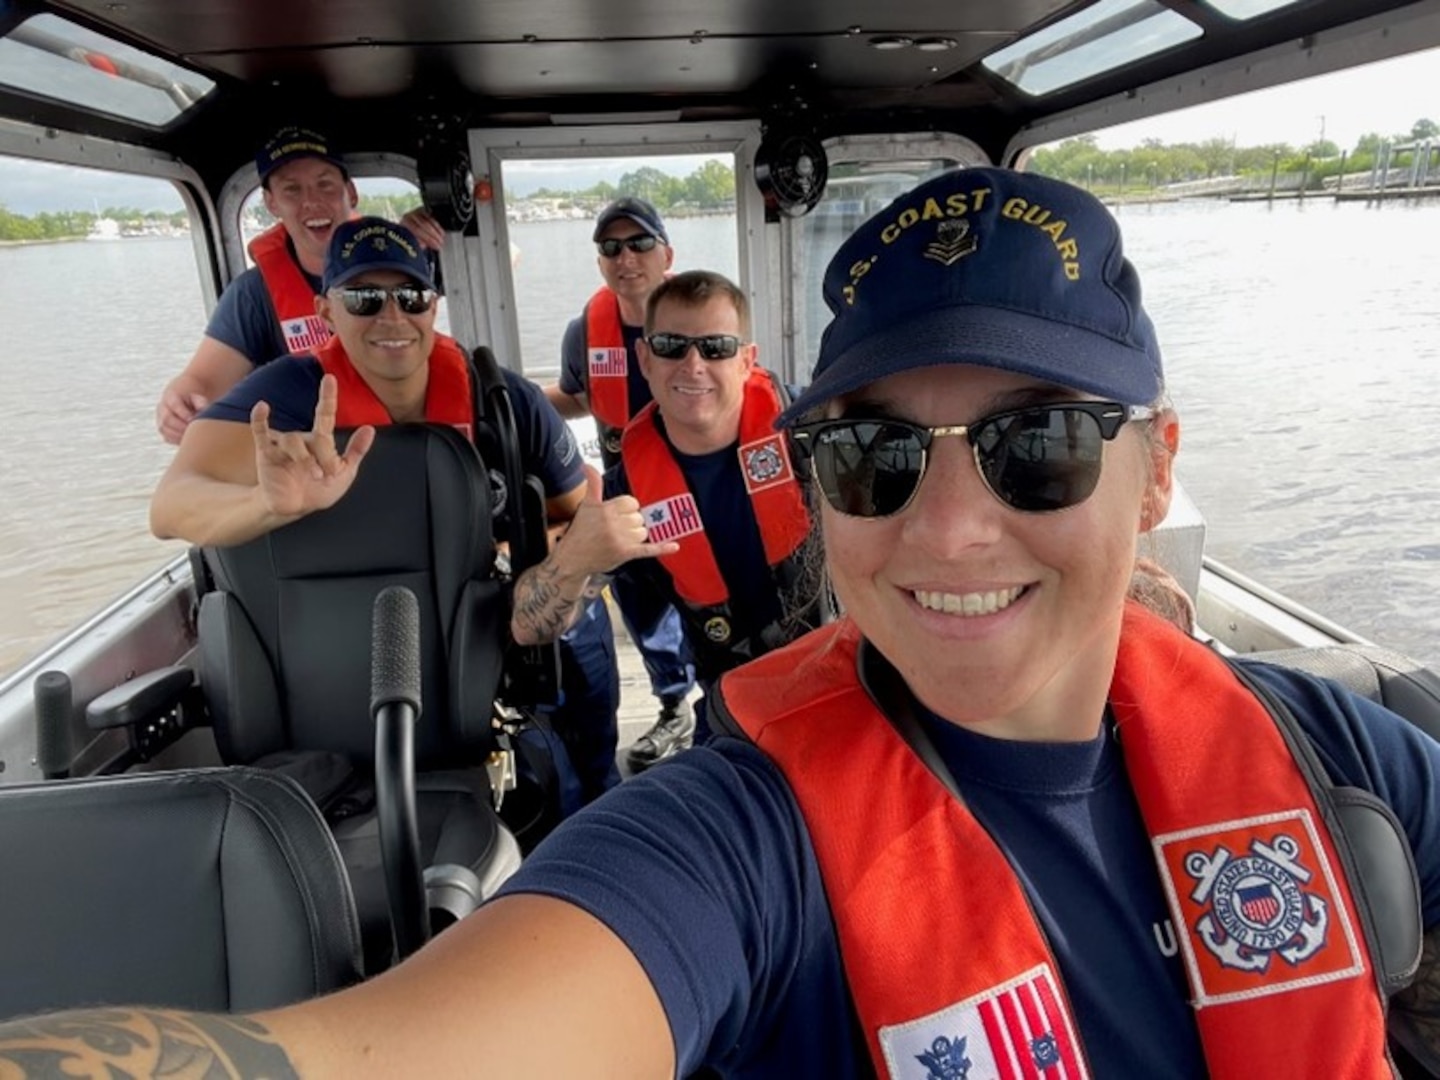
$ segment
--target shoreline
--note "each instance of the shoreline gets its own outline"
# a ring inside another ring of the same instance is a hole
[[[5,240],[0,238],[0,247],[20,247],[52,244],[69,243],[86,240],[88,236],[82,235],[74,236],[32,239]]]

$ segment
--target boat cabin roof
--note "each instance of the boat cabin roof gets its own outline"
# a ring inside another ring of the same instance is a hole
[[[468,129],[631,122],[748,120],[821,137],[861,133],[940,130],[962,133],[1000,162],[1018,132],[1037,121],[1110,100],[1122,104],[1140,88],[1270,48],[1308,49],[1321,35],[1417,5],[1391,0],[912,0],[725,4],[707,0],[508,0],[461,4],[446,0],[187,0],[16,0],[0,6],[0,33],[32,44],[51,32],[45,16],[57,17],[157,58],[181,105],[161,122],[85,107],[0,79],[0,118],[167,151],[197,170],[212,189],[237,170],[277,124],[300,119],[328,133],[337,145],[415,156],[420,140]],[[69,58],[101,70],[155,82],[155,72],[94,47],[70,50]],[[1148,111],[1197,103],[1208,91],[1195,84],[1184,95],[1144,103]],[[1419,46],[1393,42],[1395,52]]]

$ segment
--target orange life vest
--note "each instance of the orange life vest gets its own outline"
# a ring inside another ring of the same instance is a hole
[[[291,253],[284,225],[277,223],[250,242],[248,250],[261,274],[278,319],[287,350],[292,353],[310,352],[330,339],[332,332],[329,327],[315,312],[315,289],[303,273]],[[257,362],[266,362],[272,357],[250,358]]]
[[[707,669],[723,659],[722,668],[765,651],[754,637],[761,626],[739,634],[731,622],[728,590],[695,499],[669,445],[655,423],[657,405],[651,401],[625,429],[621,444],[621,457],[631,493],[641,504],[649,541],[676,540],[680,551],[659,558],[680,602],[680,610],[703,638],[708,651],[696,650],[698,665]],[[787,438],[773,426],[783,408],[778,381],[769,371],[756,367],[744,386],[738,450],[739,463],[773,580],[763,586],[786,591],[807,580],[804,568],[806,542],[812,535],[811,520],[791,460]],[[809,611],[814,598],[797,595],[785,608]],[[804,620],[796,620],[797,633],[808,627]],[[722,542],[726,530],[715,530]],[[713,658],[707,647],[715,646]]]
[[[599,423],[615,429],[623,429],[630,419],[628,385],[629,357],[624,339],[618,298],[610,288],[603,286],[592,295],[585,308],[587,363],[587,393],[591,413]]]
[[[430,355],[425,407],[425,421],[435,423],[450,424],[474,442],[474,417],[469,368],[465,354],[455,340],[436,333],[434,346]],[[335,337],[313,352],[325,372],[335,376],[338,384],[336,429],[351,429],[365,425],[384,426],[393,423],[389,412],[350,360],[339,338]]]
[[[671,449],[655,424],[656,404],[651,401],[625,430],[620,451],[631,492],[641,504],[649,541],[678,540],[681,550],[658,559],[673,579],[678,595],[688,603],[707,606],[725,603],[730,597],[693,497]],[[811,532],[811,521],[792,465],[786,437],[773,426],[783,407],[773,375],[757,366],[746,381],[742,403],[738,456],[769,566],[774,567],[796,552]]]
[[[1271,714],[1214,653],[1133,604],[1127,611],[1109,699],[1126,765],[1155,853],[1184,960],[1206,1061],[1212,1077],[1295,1076],[1388,1077],[1383,1007],[1354,899],[1319,806]],[[1003,851],[906,744],[863,689],[855,666],[860,635],[852,621],[843,620],[723,677],[719,687],[727,712],[780,767],[806,819],[835,920],[847,978],[877,1071],[899,1076],[898,1062],[912,1069],[916,1047],[968,1035],[965,1051],[974,1065],[993,1058],[998,1076],[1089,1076],[1056,962]],[[1064,1064],[1064,1072],[1038,1072],[1048,1063]],[[856,792],[878,790],[884,798],[857,798]]]

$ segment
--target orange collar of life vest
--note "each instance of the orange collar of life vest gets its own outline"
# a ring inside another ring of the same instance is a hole
[[[452,425],[473,441],[473,408],[469,368],[465,354],[456,341],[438,333],[428,361],[429,370],[426,388],[425,421]],[[337,336],[313,352],[324,372],[335,376],[338,383],[336,429],[352,429],[365,425],[384,426],[394,422],[387,409],[351,361]]]
[[[713,607],[727,602],[729,594],[696,502],[671,449],[655,422],[657,406],[651,401],[625,429],[620,449],[630,490],[641,504],[649,542],[678,540],[680,551],[658,558],[675,583],[676,591],[688,604]],[[772,375],[757,366],[745,383],[741,415],[738,458],[769,566],[775,567],[801,547],[811,531],[811,520],[793,468],[786,437],[773,426],[783,407]]]
[[[782,770],[800,806],[819,861],[849,984],[876,1069],[898,1077],[928,1055],[960,1048],[981,1076],[1084,1077],[1090,1075],[1054,957],[1002,848],[910,749],[867,694],[857,673],[858,629],[844,619],[722,677],[720,692],[729,713]],[[1382,1002],[1350,888],[1316,799],[1272,716],[1219,657],[1152,614],[1128,605],[1109,698],[1122,751],[1167,894],[1210,1076],[1227,1080],[1257,1076],[1389,1077]]]
[[[629,354],[625,344],[618,297],[608,287],[603,286],[592,295],[585,308],[587,363],[587,394],[591,413],[600,422],[616,429],[623,428],[630,419],[628,382]]]
[[[287,350],[292,353],[308,352],[323,344],[331,337],[331,329],[315,312],[316,291],[300,268],[291,252],[284,224],[277,223],[251,241],[247,249],[261,274],[278,319]],[[252,362],[263,363],[274,357],[251,357]]]

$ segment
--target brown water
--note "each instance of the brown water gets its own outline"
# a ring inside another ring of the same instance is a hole
[[[1440,665],[1440,337],[1431,240],[1440,233],[1440,204],[1375,209],[1312,202],[1305,205],[1178,204],[1123,208],[1120,219],[1158,328],[1172,393],[1186,424],[1179,474],[1209,521],[1209,550],[1214,556],[1368,637]],[[153,430],[153,405],[160,388],[187,360],[205,323],[189,240],[134,240],[0,249],[0,350],[6,382],[0,461],[0,677],[180,551],[183,545],[152,540],[146,528],[147,497],[172,453]],[[563,328],[598,282],[582,220],[512,226],[521,254],[516,274],[525,369],[543,379],[553,373]],[[674,222],[678,269],[702,264],[735,275],[734,218],[700,218]]]

